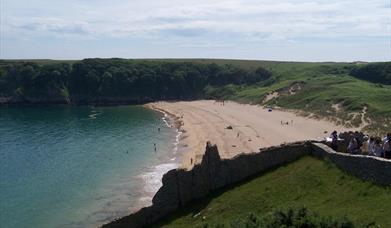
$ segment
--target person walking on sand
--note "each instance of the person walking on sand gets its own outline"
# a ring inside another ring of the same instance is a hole
[[[156,153],[157,150],[156,143],[154,143],[154,150]]]

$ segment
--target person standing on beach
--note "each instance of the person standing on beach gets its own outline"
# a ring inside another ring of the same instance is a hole
[[[156,143],[154,143],[154,150],[156,153],[157,150]]]

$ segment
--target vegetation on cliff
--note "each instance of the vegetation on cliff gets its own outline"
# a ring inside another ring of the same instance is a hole
[[[70,103],[83,104],[96,103],[105,104],[128,103],[140,103],[155,100],[194,99],[226,99],[242,102],[277,106],[283,108],[303,111],[314,116],[326,117],[348,126],[363,127],[365,131],[376,132],[385,131],[391,127],[391,62],[379,63],[309,63],[287,62],[232,60],[197,59],[127,60],[123,59],[87,59],[80,61],[52,61],[48,60],[30,61],[0,61],[0,103]]]
[[[314,117],[325,117],[349,127],[362,127],[364,131],[376,133],[384,132],[391,128],[391,82],[389,76],[391,72],[391,62],[383,63],[358,64],[354,63],[292,63],[270,62],[259,62],[256,66],[261,66],[271,72],[274,77],[254,85],[229,85],[217,87],[207,87],[206,96],[212,98],[218,96],[222,99],[228,99],[240,102],[277,106],[286,109],[303,111],[306,115],[310,114]],[[251,69],[252,65],[245,65],[241,61],[237,63]],[[366,75],[365,78],[358,75]]]
[[[251,213],[257,217],[254,221],[264,220],[279,221],[274,216],[276,209],[283,208],[282,213],[289,214],[289,208],[300,208],[304,205],[308,210],[318,212],[320,221],[327,217],[338,218],[329,220],[340,223],[351,222],[358,227],[377,224],[383,227],[391,227],[391,221],[387,213],[391,210],[391,188],[378,186],[349,175],[340,170],[331,162],[324,161],[311,157],[304,157],[297,161],[276,169],[253,179],[221,190],[207,198],[196,202],[177,212],[155,226],[160,227],[229,227],[233,224],[250,222],[248,217]],[[345,216],[347,220],[337,219]],[[306,218],[314,217],[310,213]]]
[[[144,102],[163,99],[194,99],[203,97],[203,90],[207,85],[216,86],[223,86],[229,84],[240,85],[257,83],[272,76],[269,72],[260,67],[254,70],[245,69],[232,65],[227,65],[165,62],[137,61],[118,59],[86,59],[72,64],[66,63],[41,64],[32,62],[12,62],[4,61],[0,63],[0,96],[16,98],[25,103],[42,100],[48,103],[54,98],[65,101],[71,100],[75,103],[94,103],[101,100],[106,103],[125,100],[130,101]]]
[[[300,208],[293,208],[281,210],[276,210],[272,212],[262,216],[256,215],[251,213],[247,216],[234,220],[228,227],[222,224],[215,226],[221,228],[225,227],[238,228],[242,227],[251,228],[274,228],[278,227],[291,228],[307,228],[311,227],[316,228],[353,228],[356,226],[350,220],[345,217],[336,218],[332,217],[323,217],[316,213],[309,211],[305,206]],[[205,226],[209,227],[208,225]]]

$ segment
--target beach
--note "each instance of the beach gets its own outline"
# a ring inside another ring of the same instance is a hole
[[[285,143],[304,140],[321,140],[329,136],[333,130],[341,131],[357,130],[337,125],[329,121],[300,116],[292,112],[279,110],[273,110],[260,106],[236,103],[231,101],[219,102],[211,100],[201,100],[197,101],[163,102],[157,102],[146,104],[146,107],[164,112],[176,120],[176,126],[182,134],[180,136],[179,147],[182,154],[182,168],[191,169],[195,164],[200,163],[207,141],[217,145],[221,158],[230,158],[242,153],[258,152],[260,148],[275,146]]]

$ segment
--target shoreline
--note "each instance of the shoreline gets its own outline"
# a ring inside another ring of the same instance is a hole
[[[178,168],[190,168],[185,165],[184,162],[187,153],[185,152],[187,145],[184,140],[189,136],[185,135],[188,133],[184,127],[184,121],[182,117],[177,114],[174,113],[156,106],[156,103],[160,103],[158,102],[152,102],[154,103],[149,103],[142,105],[147,108],[163,114],[164,117],[162,118],[168,127],[172,128],[174,127],[177,133],[176,136],[174,145],[175,145],[174,151],[173,152],[177,157],[177,158],[180,162]],[[170,119],[167,123],[166,119]],[[172,124],[168,123],[172,121]],[[164,102],[166,101],[161,101]]]
[[[175,128],[175,137],[173,141],[172,151],[168,151],[169,157],[153,164],[148,168],[136,176],[135,175],[135,179],[138,179],[144,183],[140,188],[142,193],[140,198],[136,199],[136,203],[131,209],[131,214],[139,210],[144,207],[152,205],[152,199],[153,197],[162,185],[162,178],[164,174],[170,170],[175,169],[181,167],[182,161],[182,155],[179,153],[181,149],[181,136],[183,133],[181,130],[181,122],[178,117],[171,113],[153,106],[149,105],[150,103],[143,105],[142,106],[153,111],[157,112],[162,115],[158,118],[160,118],[168,128]]]
[[[316,119],[299,115],[297,113],[284,110],[275,109],[271,112],[266,108],[261,106],[245,104],[241,104],[233,101],[225,101],[225,103],[213,100],[199,100],[197,101],[177,101],[173,102],[163,101],[146,104],[143,106],[168,115],[174,120],[176,129],[182,132],[179,139],[179,146],[181,153],[182,161],[181,168],[190,169],[196,164],[200,163],[202,158],[205,147],[207,141],[210,141],[218,146],[220,153],[223,158],[231,158],[239,154],[246,152],[257,152],[262,148],[273,146],[277,146],[281,144],[310,139],[321,140],[327,137],[334,130],[340,132],[354,130],[358,130],[354,128],[348,128],[323,119]]]

